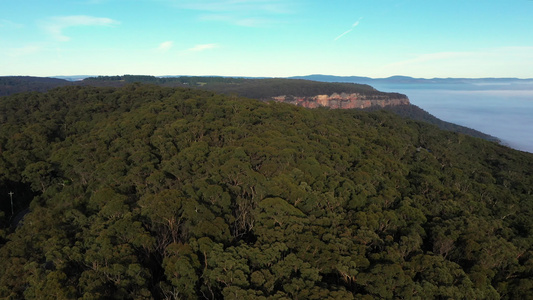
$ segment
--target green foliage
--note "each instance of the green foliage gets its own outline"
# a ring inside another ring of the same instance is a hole
[[[280,103],[267,103],[205,91],[126,83],[123,88],[65,87],[45,93],[18,94],[0,99],[0,223],[0,297],[11,299],[45,297],[55,298],[188,299],[342,299],[363,298],[462,299],[531,298],[533,271],[533,156],[492,143],[404,119],[386,111],[366,112],[351,110],[306,109]],[[13,189],[17,220],[12,217],[8,194]],[[208,86],[226,80],[218,78],[194,78]],[[272,80],[282,91],[297,88],[283,81]],[[230,84],[260,88],[252,81],[236,80]],[[149,77],[119,77],[124,81],[153,80]]]
[[[122,86],[126,83],[134,83],[155,84],[163,86],[178,87],[197,87],[202,89],[209,90],[231,95],[236,94],[241,96],[259,99],[267,99],[273,97],[282,95],[313,96],[321,94],[346,93],[361,93],[369,96],[376,95],[399,95],[394,93],[388,93],[380,92],[368,85],[348,83],[328,83],[306,80],[276,78],[254,79],[223,77],[198,77],[192,76],[170,77],[160,77],[136,75],[126,75],[122,76],[102,76],[86,78],[81,84]]]

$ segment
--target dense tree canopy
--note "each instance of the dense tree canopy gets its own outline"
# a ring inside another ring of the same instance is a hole
[[[374,95],[385,96],[396,98],[406,96],[396,93],[388,93],[379,91],[369,85],[363,84],[331,82],[327,83],[323,82],[307,80],[279,78],[242,78],[211,76],[156,77],[152,76],[125,75],[123,76],[100,76],[87,78],[78,84],[85,85],[112,85],[121,86],[130,83],[142,83],[155,84],[167,87],[182,87],[187,86],[194,87],[226,94],[233,94],[256,99],[269,99],[276,96],[285,95],[292,95],[301,97],[314,96],[322,94],[345,93],[359,93],[370,97]]]
[[[160,299],[343,299],[358,298],[461,299],[533,299],[533,156],[491,142],[437,129],[430,125],[404,119],[386,111],[368,112],[349,110],[308,109],[279,103],[268,103],[196,90],[131,84],[122,88],[64,87],[45,93],[29,93],[0,98],[0,223],[0,297],[11,299],[46,297],[57,299],[83,298]],[[14,213],[12,215],[8,193],[13,191]]]

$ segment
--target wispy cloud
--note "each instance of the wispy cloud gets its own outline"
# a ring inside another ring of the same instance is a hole
[[[210,43],[212,44],[200,44],[196,45],[193,47],[188,49],[187,51],[190,52],[199,52],[214,49],[219,47],[219,45],[215,43]]]
[[[517,46],[519,47],[502,47],[483,49],[476,51],[454,51],[419,54],[412,58],[392,63],[385,66],[386,67],[399,67],[425,64],[439,62],[455,62],[460,61],[475,62],[479,62],[484,60],[493,64],[496,64],[503,61],[508,62],[513,60],[520,61],[524,64],[533,60],[533,47],[526,46],[524,47]]]
[[[208,21],[218,21],[228,23],[239,26],[248,27],[255,27],[266,26],[275,23],[272,19],[261,17],[251,17],[239,16],[224,14],[207,14],[201,16],[199,20]]]
[[[43,51],[44,49],[43,45],[31,44],[33,45],[29,45],[22,47],[16,48],[6,49],[6,54],[11,57],[20,57],[24,56],[29,55]]]
[[[86,2],[84,3],[89,4],[99,4],[109,1],[107,0],[86,0]]]
[[[356,22],[352,24],[351,28],[341,34],[334,39],[334,41],[336,41],[349,33],[354,30],[355,27],[357,27],[362,19],[362,18],[363,17],[359,18]]]
[[[174,2],[178,8],[192,10],[201,12],[198,19],[206,21],[218,21],[228,23],[239,26],[250,27],[266,26],[273,24],[280,23],[279,17],[282,15],[290,14],[292,10],[292,1],[280,0],[201,0],[182,0]]]
[[[460,75],[466,77],[499,77],[503,76],[518,77],[528,77],[528,72],[533,66],[533,47],[504,47],[481,49],[477,51],[456,51],[419,54],[411,58],[398,61],[382,66],[379,70],[380,73],[389,74],[413,74],[424,74],[429,77],[428,72],[434,72],[436,76],[457,76],[457,70],[462,70],[465,75]]]
[[[25,26],[22,25],[11,21],[10,20],[0,19],[0,28],[15,29],[21,28]]]
[[[429,53],[420,55],[414,58],[401,61],[393,63],[386,67],[398,67],[410,65],[421,64],[429,62],[441,61],[446,60],[453,59],[466,58],[470,58],[481,55],[485,56],[488,53],[480,52],[439,52],[435,53]]]
[[[166,52],[170,50],[173,46],[173,41],[165,41],[160,44],[157,49],[160,52]]]
[[[42,28],[56,40],[59,41],[69,41],[71,38],[63,34],[64,30],[71,27],[82,26],[111,26],[116,25],[121,23],[117,21],[109,18],[103,18],[90,16],[80,15],[76,15],[74,16],[52,17],[46,21],[42,24]]]
[[[290,10],[289,6],[290,6],[289,2],[285,0],[178,0],[180,1],[175,1],[179,7],[196,10],[207,11],[224,11],[233,12],[237,11],[242,12],[257,12],[280,13],[288,13]]]

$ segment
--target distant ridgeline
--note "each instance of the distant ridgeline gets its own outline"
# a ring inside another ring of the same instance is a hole
[[[103,76],[88,78],[83,81],[92,85],[116,83],[123,84],[137,82],[155,84],[165,86],[181,86],[197,87],[226,94],[233,94],[266,101],[273,100],[310,108],[327,107],[338,109],[368,108],[374,106],[384,107],[410,104],[407,96],[402,94],[381,92],[368,85],[349,83],[329,83],[306,80],[273,78],[265,79],[254,79],[219,77],[174,77],[162,78],[151,76],[143,76],[126,75],[122,76]]]
[[[18,93],[25,92],[44,92],[57,87],[72,85],[72,82],[67,81],[62,79],[41,77],[19,76],[11,76],[7,77],[0,77],[0,96],[6,96]]]
[[[174,77],[160,77],[137,75],[126,75],[122,76],[106,76],[90,77],[83,80],[74,82],[53,78],[25,77],[0,77],[0,96],[29,91],[37,91],[42,92],[56,87],[70,85],[120,87],[132,83],[154,84],[167,87],[193,87],[228,94],[232,94],[267,101],[272,100],[289,103],[310,108],[324,107],[350,109],[355,108],[366,108],[374,106],[383,107],[401,105],[409,105],[409,99],[403,94],[381,92],[368,85],[349,83],[329,83],[306,80],[292,79],[256,79],[221,77],[192,77],[188,76]]]
[[[125,75],[121,76],[107,76],[89,77],[79,81],[69,81],[55,78],[25,77],[0,77],[0,96],[4,96],[22,92],[35,91],[43,92],[57,87],[70,86],[121,87],[131,84],[152,84],[167,87],[181,87],[202,89],[228,95],[241,96],[266,101],[274,101],[288,103],[309,108],[323,107],[349,109],[386,109],[404,117],[433,124],[442,129],[462,133],[492,141],[498,141],[498,139],[475,130],[440,120],[416,106],[411,104],[407,96],[402,94],[381,92],[366,84],[331,82],[324,82],[300,79],[266,78],[245,78],[210,76],[201,76],[159,77],[143,75]]]

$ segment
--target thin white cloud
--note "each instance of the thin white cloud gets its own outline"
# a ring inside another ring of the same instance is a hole
[[[255,27],[264,26],[275,23],[273,20],[267,18],[257,17],[250,17],[238,16],[226,14],[209,14],[200,16],[200,20],[207,21],[218,21],[228,23],[239,26],[248,27]]]
[[[182,0],[178,1],[174,0],[175,5],[182,9],[192,10],[200,12],[199,19],[206,21],[216,21],[223,22],[238,26],[249,27],[258,27],[281,23],[280,16],[290,14],[293,10],[291,1],[281,0],[189,0]]]
[[[439,52],[433,53],[423,54],[411,59],[401,61],[393,63],[386,67],[397,67],[409,65],[420,64],[429,62],[440,61],[450,59],[455,59],[462,58],[473,57],[481,55],[486,55],[486,53],[466,52]]]
[[[170,50],[173,46],[173,42],[171,41],[165,41],[158,46],[157,50],[160,52],[166,52]]]
[[[495,52],[502,53],[512,53],[514,54],[527,56],[529,58],[533,57],[533,46],[510,46],[506,47],[500,47],[492,50]],[[529,0],[532,1],[533,1],[533,0]]]
[[[88,0],[84,3],[89,4],[100,4],[108,1],[106,0]]]
[[[341,34],[334,39],[334,41],[336,41],[349,33],[354,30],[354,28],[358,26],[362,18],[359,18],[356,22],[352,24],[351,28]]]
[[[59,41],[69,41],[71,38],[63,34],[64,30],[71,27],[82,26],[111,26],[116,25],[121,23],[117,21],[109,18],[103,18],[90,16],[80,15],[74,15],[76,16],[53,17],[46,21],[41,27],[56,40]]]
[[[178,6],[186,9],[206,11],[217,12],[224,11],[233,12],[237,11],[279,13],[288,13],[290,10],[290,3],[285,0],[178,0],[180,1],[175,1]]]
[[[351,32],[353,29],[350,29],[346,31],[340,35],[335,38],[334,41],[336,41],[345,35]]]
[[[33,44],[35,45],[28,45],[23,47],[7,49],[6,54],[11,57],[19,57],[29,55],[40,52],[45,48],[41,45]]]
[[[270,20],[262,18],[241,18],[234,20],[232,23],[239,26],[247,27],[251,27],[266,26],[270,24],[273,24],[274,22]]]
[[[215,43],[210,43],[212,44],[202,44],[196,45],[193,47],[187,50],[189,52],[200,52],[202,51],[214,49],[219,47],[219,45]]]
[[[530,77],[528,72],[533,68],[533,47],[503,47],[483,49],[476,51],[459,51],[441,52],[420,54],[411,58],[394,62],[383,66],[379,68],[379,72],[385,74],[412,74],[409,76],[427,76],[446,77],[444,76],[456,77],[460,76],[467,77],[500,77],[504,76],[515,77]],[[433,71],[434,75],[428,75]]]
[[[15,29],[16,29],[24,27],[23,25],[13,22],[9,20],[4,19],[0,19],[0,28]]]

